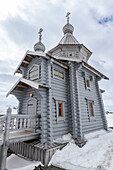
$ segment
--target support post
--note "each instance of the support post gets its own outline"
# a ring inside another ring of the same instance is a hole
[[[9,108],[7,110],[5,126],[5,130],[3,136],[3,143],[1,152],[0,165],[0,170],[5,170],[6,166],[7,152],[9,144],[9,132],[10,128],[11,114],[12,110],[13,109]]]
[[[77,118],[76,103],[76,96],[75,83],[74,68],[74,63],[73,62],[69,62],[69,67],[70,67],[69,71],[70,83],[70,87],[71,101],[71,105],[72,119],[72,123],[73,133],[72,131],[73,135],[73,138],[77,138]]]
[[[50,89],[52,88],[48,89],[48,112],[47,116],[48,122],[48,135],[47,142],[48,142],[52,144],[53,142],[53,128],[52,113],[52,89]],[[51,86],[51,68],[52,64],[51,60],[48,60],[48,84],[50,88]]]

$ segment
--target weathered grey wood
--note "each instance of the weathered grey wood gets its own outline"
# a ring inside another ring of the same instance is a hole
[[[84,139],[84,134],[82,132],[82,124],[81,115],[81,111],[80,98],[80,93],[79,86],[80,88],[79,79],[79,75],[78,71],[80,70],[81,66],[76,70],[76,75],[75,73],[76,77],[77,84],[76,89],[76,96],[78,100],[78,110],[79,110],[77,114],[79,117],[77,123],[79,122],[78,127],[78,135],[76,135],[82,139]]]
[[[6,116],[1,116],[0,119],[0,133],[2,133],[3,132],[5,128]]]
[[[97,81],[97,86],[96,87],[99,99],[99,101],[101,109],[101,113],[103,121],[104,129],[107,130],[108,130],[107,120],[106,119],[105,115],[104,104],[102,99],[102,95],[99,88],[98,83]]]
[[[10,126],[9,130],[11,131],[27,129],[28,131],[28,129],[32,129],[36,128],[39,129],[40,124],[39,120],[40,121],[38,117],[38,115],[13,115],[15,114],[11,115],[11,119],[10,123],[9,127]],[[4,130],[4,127],[6,119],[6,117],[0,117],[0,121],[3,122],[4,125],[0,126],[1,132],[5,131]]]
[[[5,170],[6,164],[7,152],[9,144],[9,140],[8,142],[9,138],[9,132],[10,126],[11,116],[11,112],[12,112],[11,108],[8,108],[7,111],[7,116],[5,125],[5,129],[3,139],[3,144],[1,153],[0,162],[0,170]]]
[[[43,166],[47,166],[51,158],[57,149],[60,149],[66,145],[67,144],[56,144],[58,143],[54,144],[43,144],[38,141],[29,143],[24,142],[14,143],[9,145],[10,150],[14,152],[16,154],[18,154],[22,156],[23,156],[29,160],[33,160],[40,161],[45,165]],[[22,148],[19,149],[20,150],[19,154],[18,151],[18,146]]]
[[[48,129],[48,142],[53,143],[53,128],[52,115],[53,117],[52,112],[52,89],[49,89],[48,92],[48,117],[47,115],[48,121],[48,126],[49,124]],[[51,88],[51,63],[49,60],[47,64],[48,64],[48,84]]]
[[[77,115],[76,110],[76,103],[74,102],[76,102],[75,98],[76,98],[75,90],[75,86],[74,71],[74,64],[73,63],[69,63],[70,67],[69,75],[70,79],[70,85],[71,99],[71,106],[72,114],[72,118],[73,122],[72,120],[73,133],[73,137],[76,138],[77,136],[77,124],[76,113]]]

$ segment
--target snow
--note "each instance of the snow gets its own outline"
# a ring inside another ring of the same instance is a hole
[[[110,114],[110,113],[106,115],[107,120],[108,124],[108,127],[113,127],[113,114]]]
[[[54,142],[59,143],[64,143],[68,142],[72,140],[72,136],[69,132],[68,134],[64,135],[60,138],[58,138],[55,140],[54,141]]]
[[[86,145],[84,147],[80,148],[76,145],[75,144],[71,134],[69,134],[65,135],[60,138],[56,139],[54,142],[58,142],[64,143],[68,142],[68,144],[61,150],[57,150],[55,154],[53,156],[49,164],[49,165],[53,165],[62,168],[70,170],[113,170],[113,130],[109,128],[109,131],[102,130],[93,132],[88,134],[84,134],[87,141]],[[11,156],[7,158],[7,164],[6,168],[9,170],[33,170],[35,166],[37,166],[42,163],[39,162],[26,160],[13,154]],[[113,115],[108,113],[107,117],[108,125],[109,127],[113,127]]]
[[[29,161],[22,158],[13,154],[11,155],[7,158],[6,167],[6,169],[11,170],[33,170],[35,167],[36,166],[42,165],[43,166],[41,163],[42,162],[34,161]]]
[[[57,150],[55,154],[53,156],[49,164],[50,166],[51,164],[53,165],[70,170],[109,170],[113,170],[113,131],[111,130],[108,131],[102,130],[91,133],[87,134],[86,133],[85,137],[87,140],[87,142],[85,146],[81,148],[80,148],[74,144],[73,140],[66,145],[62,150]]]

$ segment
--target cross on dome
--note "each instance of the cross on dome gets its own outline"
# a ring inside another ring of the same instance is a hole
[[[69,12],[68,11],[66,15],[67,19],[67,23],[69,23],[69,15],[72,13]]]
[[[34,46],[34,50],[37,51],[44,52],[45,51],[45,47],[43,43],[41,42],[42,38],[42,33],[43,29],[41,27],[38,33],[39,35],[39,42],[37,42]]]
[[[41,27],[38,33],[39,35],[39,42],[41,42],[42,38],[42,34],[41,34],[43,30]]]
[[[63,27],[63,30],[64,34],[69,33],[73,34],[74,28],[69,22],[69,15],[72,13],[68,12],[67,12],[66,16],[67,20],[67,24]]]

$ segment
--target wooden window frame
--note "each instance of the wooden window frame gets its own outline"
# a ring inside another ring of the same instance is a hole
[[[85,79],[86,89],[89,90],[91,89],[90,79]]]
[[[30,81],[30,72],[34,66],[38,68],[38,74],[37,78],[32,79],[31,81],[38,80],[39,80],[40,74],[39,76],[40,72],[40,65],[36,64],[34,64],[29,68],[28,73],[28,78]]]
[[[91,116],[89,111],[89,116],[92,117],[94,117],[94,110],[93,105],[93,101],[88,101],[89,104],[91,104],[91,108],[89,108],[89,105],[88,108],[88,112],[89,110],[90,109],[92,110],[92,114]]]
[[[57,117],[56,115],[57,119],[57,123],[61,121],[65,121],[65,100],[61,100],[54,98],[54,99],[56,103],[56,113]],[[62,115],[60,117],[59,114],[58,104],[61,103],[62,103]]]
[[[62,102],[58,102],[58,117],[63,117],[63,103]],[[61,109],[61,116],[59,116],[59,109]],[[59,108],[59,103],[61,106]]]
[[[61,68],[54,67],[54,65],[52,69],[53,71],[53,78],[63,81],[65,81],[65,71],[60,69]],[[54,72],[55,69],[57,71],[63,73],[64,77],[63,79],[59,77],[54,75],[55,70]]]

